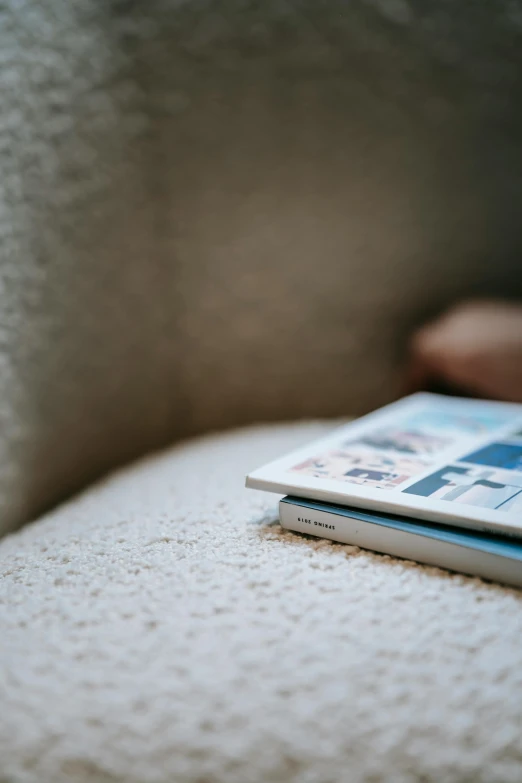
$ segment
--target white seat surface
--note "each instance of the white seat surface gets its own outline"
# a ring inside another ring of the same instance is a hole
[[[276,521],[277,497],[243,489],[244,473],[322,431],[324,424],[303,424],[253,428],[187,442],[121,471],[0,544],[0,781],[12,783],[412,783],[521,783],[522,774],[522,593],[497,585],[282,531]]]

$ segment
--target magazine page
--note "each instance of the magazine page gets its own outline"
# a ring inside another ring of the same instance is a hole
[[[522,405],[465,399],[431,394],[416,394],[394,403],[338,429],[332,433],[253,472],[247,478],[247,487],[411,516],[419,518],[522,536]]]

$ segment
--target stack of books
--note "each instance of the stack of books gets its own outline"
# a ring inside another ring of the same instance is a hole
[[[517,586],[522,586],[522,405],[450,397],[433,394],[416,394],[394,403],[349,424],[247,475],[246,486],[286,495],[280,501],[280,522],[285,528]]]

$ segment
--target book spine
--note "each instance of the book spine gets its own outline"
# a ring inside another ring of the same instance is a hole
[[[460,545],[442,541],[426,536],[385,527],[376,523],[362,521],[333,511],[317,510],[282,500],[279,505],[281,526],[290,530],[316,536],[413,561],[491,580],[522,587],[522,568],[520,562],[492,553],[476,550],[472,546]]]

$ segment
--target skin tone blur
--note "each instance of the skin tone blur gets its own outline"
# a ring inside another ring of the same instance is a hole
[[[441,383],[453,390],[474,396],[522,403],[522,304],[493,301],[471,301],[459,305],[425,326],[414,335],[410,348],[409,384],[412,389],[428,388],[433,384]]]

